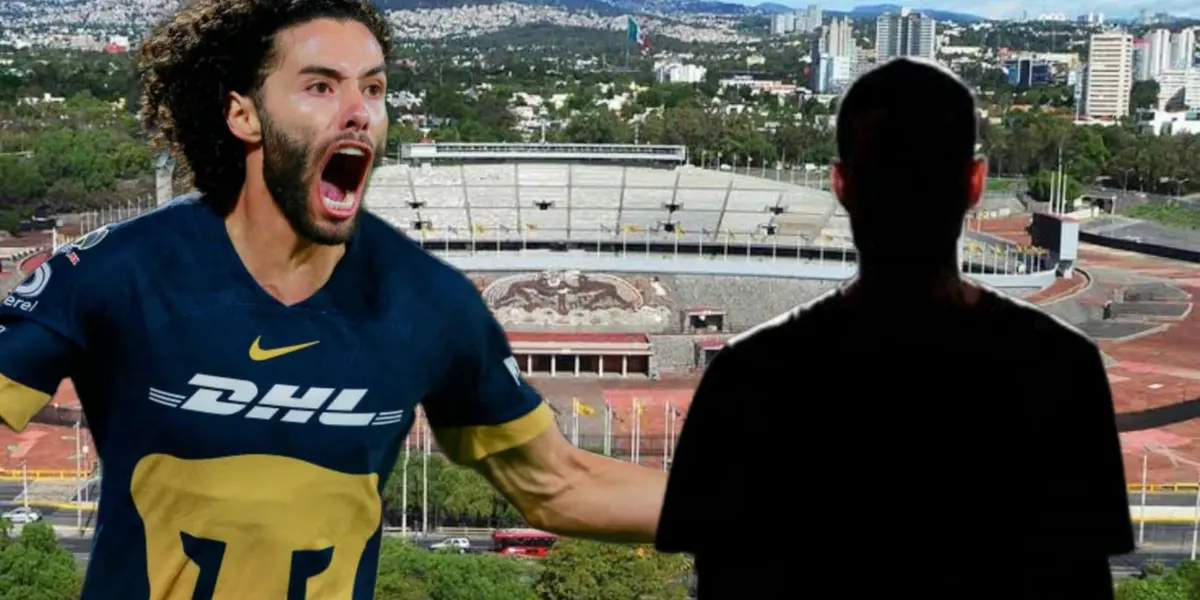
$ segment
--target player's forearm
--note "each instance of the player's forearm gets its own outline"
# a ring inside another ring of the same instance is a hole
[[[605,457],[581,450],[573,449],[576,474],[567,485],[526,516],[536,521],[535,526],[559,535],[620,543],[650,543],[654,541],[666,488],[667,474],[660,471]]]

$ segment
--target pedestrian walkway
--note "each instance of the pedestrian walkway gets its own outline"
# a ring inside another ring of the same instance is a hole
[[[1197,519],[1197,509],[1193,506],[1147,506],[1143,508],[1139,505],[1131,505],[1130,513],[1134,523],[1144,521],[1148,523],[1194,523]]]

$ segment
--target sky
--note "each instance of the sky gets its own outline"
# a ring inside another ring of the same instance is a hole
[[[1073,17],[1091,12],[1097,12],[1114,17],[1134,17],[1142,7],[1152,13],[1163,12],[1178,16],[1188,16],[1200,18],[1200,0],[1134,0],[1130,2],[1106,0],[930,0],[923,2],[916,0],[913,4],[892,0],[837,0],[830,2],[814,1],[825,9],[844,10],[858,6],[878,4],[894,4],[916,8],[928,8],[963,12],[990,18],[1018,18],[1025,10],[1031,18],[1044,13],[1064,12]],[[804,6],[810,3],[803,0],[786,0],[777,2],[789,6]],[[763,0],[735,0],[742,4],[753,5],[758,4]]]

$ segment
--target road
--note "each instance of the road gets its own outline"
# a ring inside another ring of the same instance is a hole
[[[1157,493],[1147,493],[1146,506],[1194,506],[1196,503],[1196,493],[1190,492],[1161,492]],[[1129,506],[1136,507],[1140,505],[1141,499],[1140,493],[1134,492],[1129,494]]]
[[[1187,559],[1191,551],[1193,525],[1189,523],[1148,523],[1145,527],[1144,537],[1140,552],[1115,558],[1111,560],[1115,574],[1124,575],[1138,572],[1145,563],[1155,561],[1171,564]],[[91,544],[90,535],[81,538],[75,532],[77,511],[39,508],[45,519],[59,531],[60,543],[75,555],[80,564],[85,564]],[[1196,497],[1195,493],[1179,492],[1147,493],[1147,506],[1173,507],[1190,507],[1195,505]],[[20,505],[12,500],[21,493],[20,483],[0,482],[0,511]],[[485,551],[491,547],[490,540],[472,540],[472,550]],[[1136,515],[1141,496],[1137,492],[1129,494],[1130,510]],[[426,547],[446,537],[434,535],[428,538],[413,540],[419,545]],[[85,525],[89,524],[90,513],[84,512],[82,516]],[[1139,524],[1134,524],[1135,538],[1139,531]]]

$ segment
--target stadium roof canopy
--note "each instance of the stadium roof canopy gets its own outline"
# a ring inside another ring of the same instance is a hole
[[[428,239],[496,239],[514,237],[545,240],[597,240],[629,235],[696,241],[731,236],[764,240],[774,236],[798,237],[831,245],[850,242],[844,217],[835,216],[836,203],[830,193],[798,182],[778,181],[684,165],[673,169],[636,167],[597,163],[591,164],[518,162],[493,164],[433,164],[381,166],[375,170],[366,199],[366,207],[411,235]]]

